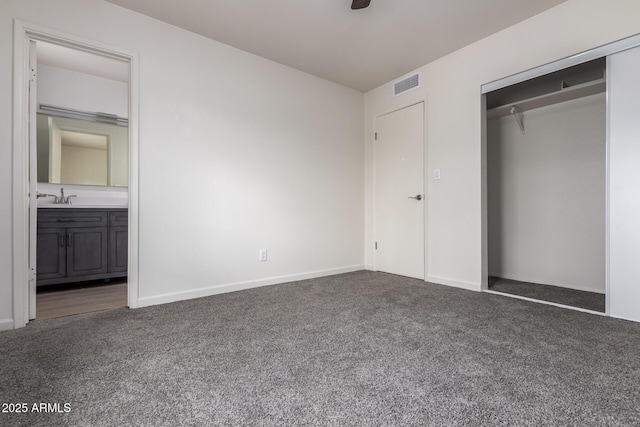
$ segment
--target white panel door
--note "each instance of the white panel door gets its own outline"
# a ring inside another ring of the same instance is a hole
[[[614,317],[640,321],[640,72],[640,48],[635,48],[609,56],[609,85],[608,89],[609,127],[609,290],[608,295],[609,314]]]
[[[425,205],[424,184],[424,103],[420,103],[376,118],[375,165],[375,238],[376,242],[375,261],[376,270],[421,279],[425,279],[424,220]]]

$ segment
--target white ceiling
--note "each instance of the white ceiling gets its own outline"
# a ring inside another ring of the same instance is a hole
[[[127,62],[122,61],[79,50],[41,41],[37,41],[37,60],[38,64],[43,64],[71,70],[104,78],[128,83],[129,67]]]
[[[108,0],[113,3],[277,62],[364,92],[372,89],[462,47],[562,3],[567,0],[372,0],[368,9],[350,10],[350,0]]]

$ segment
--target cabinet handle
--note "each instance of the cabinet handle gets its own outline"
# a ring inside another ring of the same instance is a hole
[[[60,243],[60,247],[64,247],[64,233],[60,233],[59,237]]]
[[[70,233],[67,234],[68,243],[68,247],[72,247],[72,234]]]
[[[57,222],[73,222],[76,221],[72,218],[59,218],[58,217]]]

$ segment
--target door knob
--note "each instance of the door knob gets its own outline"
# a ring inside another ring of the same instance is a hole
[[[419,194],[415,196],[410,196],[408,197],[409,199],[422,200],[422,195]]]

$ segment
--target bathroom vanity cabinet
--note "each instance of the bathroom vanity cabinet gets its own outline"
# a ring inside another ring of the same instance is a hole
[[[127,276],[128,242],[128,209],[117,208],[39,208],[38,212],[37,251],[37,286],[81,281],[122,277]]]

